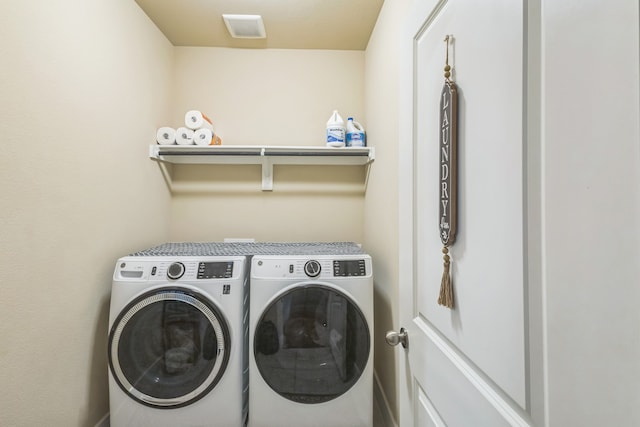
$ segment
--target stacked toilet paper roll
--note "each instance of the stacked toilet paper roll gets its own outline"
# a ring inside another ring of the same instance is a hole
[[[213,133],[213,125],[211,120],[205,115],[201,111],[195,110],[189,110],[185,115],[185,126],[190,129],[194,130],[205,129],[210,129]]]
[[[184,127],[179,127],[176,131],[176,143],[179,145],[194,145],[194,131],[188,128]]]
[[[161,127],[157,130],[156,139],[157,143],[163,145],[170,145],[174,144],[183,145],[193,145],[193,144],[205,146],[210,145],[221,145],[222,141],[220,137],[214,133],[212,121],[199,110],[190,110],[185,114],[184,125],[175,129],[171,127]]]
[[[193,140],[196,145],[211,145],[214,136],[213,131],[207,128],[202,128],[195,130]]]
[[[156,139],[157,143],[161,145],[172,145],[176,143],[176,129],[169,127],[161,127],[157,130]]]

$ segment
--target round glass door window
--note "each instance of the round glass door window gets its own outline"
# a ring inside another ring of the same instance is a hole
[[[192,291],[173,288],[149,292],[132,301],[120,314],[110,331],[109,344],[109,362],[112,373],[120,387],[134,399],[149,406],[176,407],[188,405],[206,395],[217,383],[223,374],[228,362],[230,343],[228,328],[218,310],[203,296]]]
[[[358,380],[364,370],[369,358],[370,346],[369,328],[362,312],[352,300],[341,292],[327,286],[313,284],[298,287],[283,294],[267,307],[259,321],[254,336],[254,355],[257,366],[264,380],[275,392],[292,401],[311,404],[325,402],[336,398],[348,391]]]

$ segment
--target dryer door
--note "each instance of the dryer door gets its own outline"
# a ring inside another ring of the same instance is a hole
[[[127,305],[113,324],[109,337],[109,364],[113,376],[122,389],[134,399],[148,406],[161,407],[178,407],[190,404],[207,394],[220,380],[228,362],[230,346],[229,329],[218,309],[204,296],[190,290],[173,287],[154,290],[140,296]]]
[[[369,359],[370,345],[370,333],[365,317],[355,302],[337,289],[322,284],[311,284],[298,286],[282,294],[267,307],[257,324],[254,336],[254,355],[256,364],[264,380],[275,392],[292,401],[302,403],[320,403],[334,399],[345,393],[358,381]]]

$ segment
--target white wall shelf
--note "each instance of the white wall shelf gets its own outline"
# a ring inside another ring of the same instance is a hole
[[[273,191],[273,165],[335,165],[360,166],[368,168],[364,176],[368,177],[369,167],[375,158],[375,150],[371,147],[353,147],[343,148],[300,146],[232,146],[228,145],[214,146],[201,146],[159,145],[150,145],[149,154],[151,159],[162,163],[177,164],[211,164],[262,165],[262,191]]]

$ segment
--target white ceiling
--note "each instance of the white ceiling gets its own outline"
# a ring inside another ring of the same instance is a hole
[[[169,40],[174,46],[195,46],[252,48],[359,50],[365,50],[384,0],[134,0]],[[267,39],[235,39],[229,36],[221,14],[253,14],[262,16],[267,34]]]

